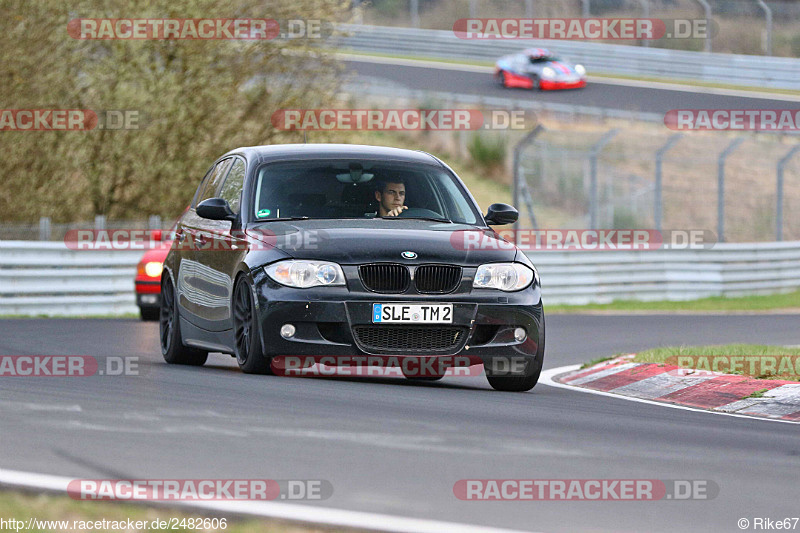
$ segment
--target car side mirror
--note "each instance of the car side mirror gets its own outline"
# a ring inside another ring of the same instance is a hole
[[[489,206],[487,214],[484,217],[487,224],[492,225],[502,225],[514,223],[518,220],[519,214],[517,210],[512,206],[500,203],[496,203]]]
[[[197,215],[203,218],[211,220],[225,220],[234,221],[237,217],[232,211],[227,201],[222,198],[215,197],[204,200],[198,204],[196,209]]]

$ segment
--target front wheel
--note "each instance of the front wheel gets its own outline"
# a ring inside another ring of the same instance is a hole
[[[508,88],[505,71],[501,70],[497,73],[496,77],[498,82],[500,86],[504,88]]]
[[[162,355],[167,363],[194,366],[202,366],[207,360],[208,352],[194,348],[188,347],[183,344],[180,326],[177,301],[173,284],[169,276],[165,275],[162,280],[161,297],[161,304],[159,314],[160,340]]]
[[[271,374],[271,358],[266,356],[263,351],[260,336],[259,322],[256,313],[251,284],[245,277],[241,277],[235,287],[232,305],[233,311],[234,340],[235,344],[235,355],[238,365],[244,373],[255,374]]]

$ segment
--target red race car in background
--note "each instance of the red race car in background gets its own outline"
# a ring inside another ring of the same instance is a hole
[[[503,87],[511,87],[546,90],[581,88],[586,86],[586,71],[584,67],[578,64],[574,65],[560,59],[548,50],[541,48],[531,48],[519,53],[504,56],[497,60],[495,68],[495,76]]]
[[[163,268],[163,263],[172,245],[172,232],[170,232],[169,238],[156,247],[145,252],[137,267],[135,282],[136,301],[140,311],[140,318],[145,321],[155,321],[159,320],[161,275]],[[155,230],[152,236],[153,240],[161,241],[160,230]]]

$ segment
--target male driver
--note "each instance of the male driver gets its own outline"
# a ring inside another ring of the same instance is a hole
[[[375,191],[375,198],[379,203],[378,212],[378,216],[382,217],[387,216],[397,216],[404,210],[409,208],[404,205],[406,192],[404,180],[400,179],[395,181],[383,181],[378,184],[378,188]]]

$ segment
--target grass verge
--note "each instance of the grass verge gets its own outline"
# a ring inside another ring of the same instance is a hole
[[[606,304],[566,305],[549,305],[545,308],[549,314],[560,314],[594,312],[610,312],[619,311],[626,312],[675,311],[698,312],[740,312],[777,311],[800,312],[800,290],[791,293],[737,297],[711,297],[687,301],[637,301],[627,300],[616,301]]]
[[[177,520],[176,529],[184,531],[224,531],[228,533],[310,533],[328,531],[347,531],[341,528],[317,528],[295,525],[267,519],[249,519],[225,518],[226,527],[210,528],[190,528],[186,522],[181,528],[181,520],[197,520],[214,516],[205,513],[171,509],[166,507],[154,507],[103,501],[95,502],[73,500],[67,496],[8,491],[0,491],[0,516],[7,522],[11,519],[25,522],[19,531],[36,532],[65,531],[84,531],[88,530],[113,531],[110,527],[87,527],[79,522],[100,522],[94,526],[102,526],[101,521],[114,522],[140,521],[149,523],[143,530],[156,530],[150,526],[154,520],[163,521]],[[66,522],[68,524],[42,524],[27,530],[29,518],[39,521]],[[125,531],[127,527],[123,527],[117,531]]]
[[[729,344],[724,345],[661,347],[638,352],[632,362],[641,363],[664,363],[670,358],[676,358],[669,363],[677,363],[684,368],[695,368],[699,371],[703,370],[718,370],[726,373],[742,375],[759,379],[777,379],[795,381],[800,381],[797,369],[800,364],[800,348],[788,348],[783,346],[746,344]],[[720,369],[715,369],[711,357],[719,356],[731,358],[736,357],[751,356],[742,360],[740,370],[725,370],[733,365],[735,361],[731,359],[722,359]],[[704,356],[703,359],[693,358],[690,365],[681,364],[681,360],[680,356]],[[752,356],[790,356],[788,357],[773,357],[753,358]],[[790,368],[795,371],[791,374],[783,372]],[[791,361],[792,365],[788,367],[782,365]],[[764,391],[758,391],[754,394],[760,393],[763,397]]]

